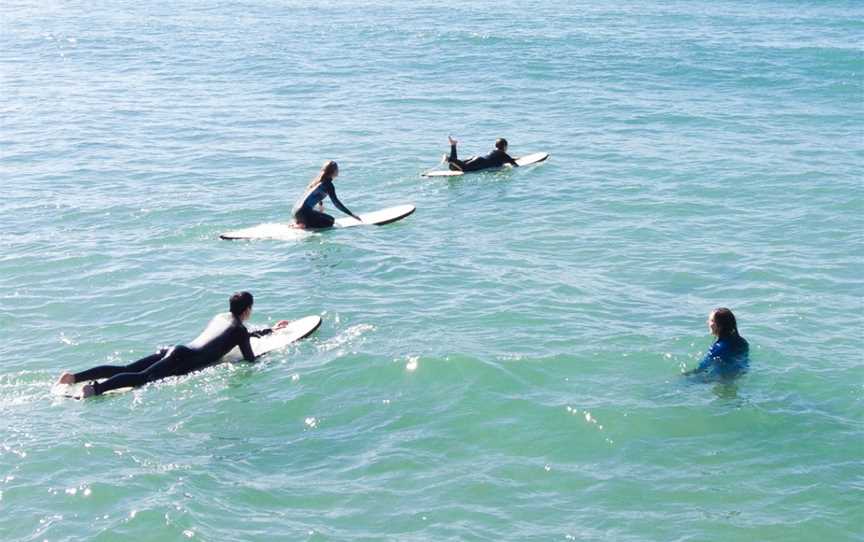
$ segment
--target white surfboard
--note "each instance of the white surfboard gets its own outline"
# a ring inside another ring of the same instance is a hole
[[[290,240],[297,239],[310,231],[318,231],[299,228],[293,223],[267,223],[249,228],[221,233],[220,238],[226,240],[265,239],[281,239]],[[347,216],[336,219],[333,228],[340,228],[371,225],[385,225],[402,219],[412,214],[416,209],[415,205],[403,204],[368,213],[363,213],[359,215],[362,221],[358,221],[352,217]]]
[[[253,352],[256,358],[269,352],[285,347],[290,344],[307,337],[319,328],[322,322],[321,316],[313,315],[291,321],[285,328],[274,330],[271,334],[260,337],[252,337],[250,341]],[[243,359],[238,346],[222,357],[222,362],[237,362]]]
[[[323,320],[317,315],[311,315],[290,322],[287,326],[262,337],[251,337],[250,342],[254,355],[258,357],[278,349],[283,348],[314,333],[320,326]],[[81,389],[86,383],[82,382],[76,384],[68,385],[56,384],[52,390],[53,394],[76,399],[80,398]],[[243,360],[242,354],[237,346],[230,351],[216,364],[224,362],[237,362]],[[120,394],[133,390],[131,386],[108,391],[104,395]]]
[[[461,171],[449,170],[433,170],[421,174],[424,177],[452,177],[463,176],[465,173]]]
[[[530,165],[542,162],[549,158],[550,154],[543,152],[537,152],[516,159],[516,163],[521,167]],[[421,174],[425,177],[450,177],[461,176],[467,173],[474,173],[491,170],[495,170],[498,168],[487,168],[489,169],[480,170],[476,172],[467,172],[447,170],[434,170]],[[513,167],[508,164],[507,167]]]
[[[550,154],[545,152],[539,152],[535,153],[529,154],[516,159],[516,162],[520,167],[535,164],[547,160],[550,156]]]

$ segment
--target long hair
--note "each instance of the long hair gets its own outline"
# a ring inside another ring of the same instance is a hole
[[[338,164],[332,160],[327,160],[322,167],[318,174],[307,186],[307,191],[313,189],[326,179],[331,179],[336,170],[338,170]]]
[[[736,335],[738,334],[736,318],[730,309],[722,307],[720,308],[716,308],[713,312],[714,322],[717,329],[717,336],[721,339]]]

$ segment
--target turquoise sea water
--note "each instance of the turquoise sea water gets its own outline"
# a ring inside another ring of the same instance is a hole
[[[813,541],[864,540],[864,380],[860,343],[864,289],[864,52],[864,5],[850,1],[543,2],[305,2],[12,2],[0,5],[0,535],[3,540],[358,540]],[[315,337],[257,363],[220,366],[117,396],[78,402],[51,395],[52,383],[62,370],[131,361],[162,345],[190,341],[239,288],[256,294],[254,325],[318,312],[325,322]],[[223,242],[220,231],[289,219],[290,205],[327,158],[340,162],[339,195],[356,213],[413,202],[418,212],[398,224],[316,234],[299,241]],[[714,306],[731,306],[752,349],[752,373],[732,385],[692,383],[678,376],[710,346],[705,316]],[[448,133],[460,139],[463,154],[487,152],[496,137],[508,137],[513,155],[548,150],[553,158],[542,166],[441,180],[420,178],[445,153]]]

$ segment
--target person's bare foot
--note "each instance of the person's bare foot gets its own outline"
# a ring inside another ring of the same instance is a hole
[[[448,136],[448,141],[451,146],[457,145],[458,144],[458,140],[454,139],[452,136]]]
[[[68,385],[75,383],[75,379],[73,374],[68,372],[64,372],[60,377],[57,382],[57,384]]]
[[[84,399],[95,395],[95,388],[93,384],[88,384],[83,387],[81,391],[80,398]]]

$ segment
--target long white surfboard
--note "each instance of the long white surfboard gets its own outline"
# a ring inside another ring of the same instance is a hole
[[[315,315],[310,315],[290,322],[287,326],[278,330],[274,330],[271,334],[260,337],[251,337],[250,342],[254,354],[256,358],[268,353],[285,347],[309,336],[319,328],[322,322],[321,316]],[[80,398],[81,389],[86,383],[82,382],[76,384],[66,385],[59,384],[54,386],[52,393],[70,398]],[[228,362],[237,362],[243,359],[242,354],[237,346],[230,351],[217,363]],[[128,387],[107,391],[104,395],[124,393],[134,388]]]
[[[300,228],[293,223],[267,223],[249,228],[221,233],[220,238],[226,240],[269,239],[296,239],[309,231],[317,231]],[[346,228],[358,226],[377,225],[385,225],[402,219],[412,214],[416,209],[415,205],[404,204],[372,212],[360,214],[361,221],[347,216],[336,219],[333,228]]]
[[[516,163],[521,167],[543,162],[549,158],[550,154],[543,152],[537,152],[516,159]],[[467,173],[476,173],[486,171],[495,170],[498,168],[489,168],[473,172],[468,172],[448,170],[434,170],[421,174],[425,177],[450,177],[461,176]],[[508,164],[507,167],[513,167]]]
[[[322,322],[321,316],[311,315],[292,321],[285,328],[274,330],[271,334],[260,337],[252,337],[250,341],[253,352],[256,358],[274,350],[286,347],[292,343],[307,337],[319,328]],[[243,359],[240,349],[236,347],[222,358],[222,362],[236,362]]]

